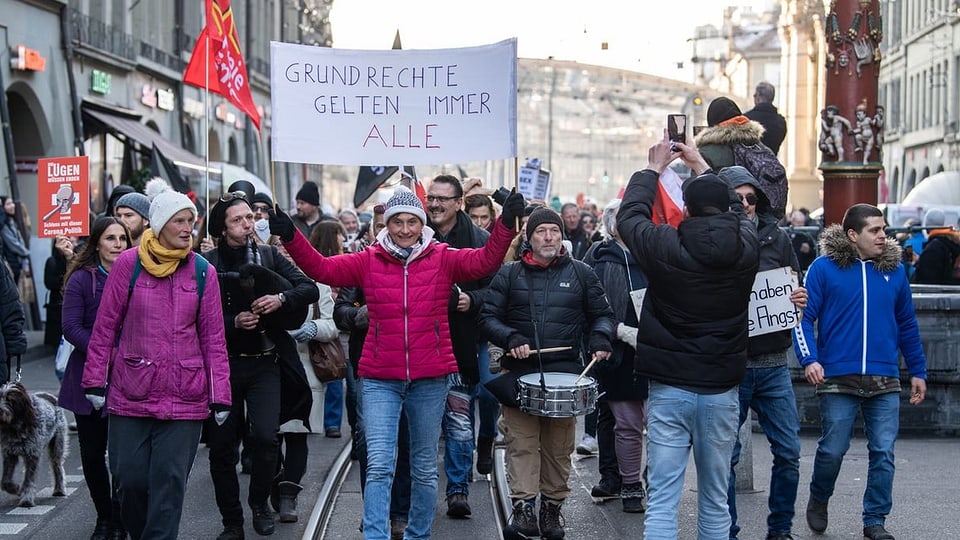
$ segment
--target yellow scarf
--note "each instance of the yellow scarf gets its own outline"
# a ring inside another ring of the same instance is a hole
[[[190,251],[189,247],[181,249],[170,249],[162,246],[152,229],[148,228],[143,234],[138,250],[138,256],[145,270],[152,275],[158,278],[166,277],[174,273],[182,260],[189,256]]]

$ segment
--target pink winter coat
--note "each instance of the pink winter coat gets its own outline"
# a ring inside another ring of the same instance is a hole
[[[128,305],[129,284],[138,255],[136,248],[124,251],[115,262],[107,279],[88,348],[81,384],[84,389],[106,388],[106,411],[112,415],[177,420],[201,420],[209,417],[211,404],[231,405],[230,371],[226,349],[219,287],[215,267],[208,265],[202,304],[199,304],[193,252],[170,277],[156,278],[142,268]]]
[[[431,243],[414,259],[407,264],[392,256],[378,244],[360,252],[330,257],[319,255],[299,232],[292,241],[284,245],[299,267],[311,278],[332,286],[357,286],[362,288],[368,307],[369,325],[357,373],[362,377],[395,380],[411,380],[443,376],[458,371],[452,348],[447,313],[453,283],[473,281],[493,273],[499,268],[514,233],[502,224],[495,227],[486,246],[479,249],[455,249],[441,243]]]

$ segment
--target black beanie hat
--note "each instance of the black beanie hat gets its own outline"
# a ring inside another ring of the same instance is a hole
[[[725,212],[729,209],[730,201],[729,189],[728,184],[714,174],[704,174],[693,179],[685,186],[683,192],[684,204],[691,216],[700,216],[713,215]]]
[[[253,195],[252,199],[252,203],[262,203],[267,204],[271,208],[273,208],[274,204],[270,196],[265,193],[259,192]]]
[[[707,115],[708,126],[712,127],[732,118],[743,114],[736,103],[730,99],[725,97],[718,97],[711,102],[708,108]]]
[[[526,235],[528,242],[537,227],[545,223],[556,224],[562,233],[564,229],[564,224],[559,214],[550,208],[544,207],[538,207],[531,213],[526,225]]]
[[[297,193],[295,199],[303,201],[314,206],[320,206],[319,188],[317,184],[311,181],[306,181]]]

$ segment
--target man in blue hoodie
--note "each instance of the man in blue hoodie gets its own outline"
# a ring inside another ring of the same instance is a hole
[[[900,401],[899,357],[902,352],[911,378],[910,404],[918,405],[924,400],[926,389],[926,360],[922,347],[909,284],[902,268],[900,247],[885,235],[883,214],[876,206],[857,204],[847,209],[842,224],[829,226],[821,236],[821,256],[810,266],[805,283],[809,297],[801,325],[794,333],[795,348],[808,382],[816,385],[820,402],[821,434],[816,453],[806,516],[809,528],[818,533],[825,531],[828,523],[828,505],[845,454],[849,446],[858,412],[863,415],[869,450],[869,462],[862,517],[864,537],[871,540],[893,540],[894,536],[885,530],[885,519],[892,507],[892,491],[895,468],[894,443],[898,433]]]

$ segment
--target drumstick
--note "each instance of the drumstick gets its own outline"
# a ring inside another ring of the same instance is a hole
[[[572,349],[572,346],[562,346],[558,347],[552,347],[540,349],[533,349],[530,351],[530,355],[539,353],[542,354],[557,352],[567,351]],[[508,351],[508,355],[513,356]]]
[[[580,374],[574,382],[574,385],[578,383],[594,365],[599,359],[598,357],[594,357],[591,361]]]

